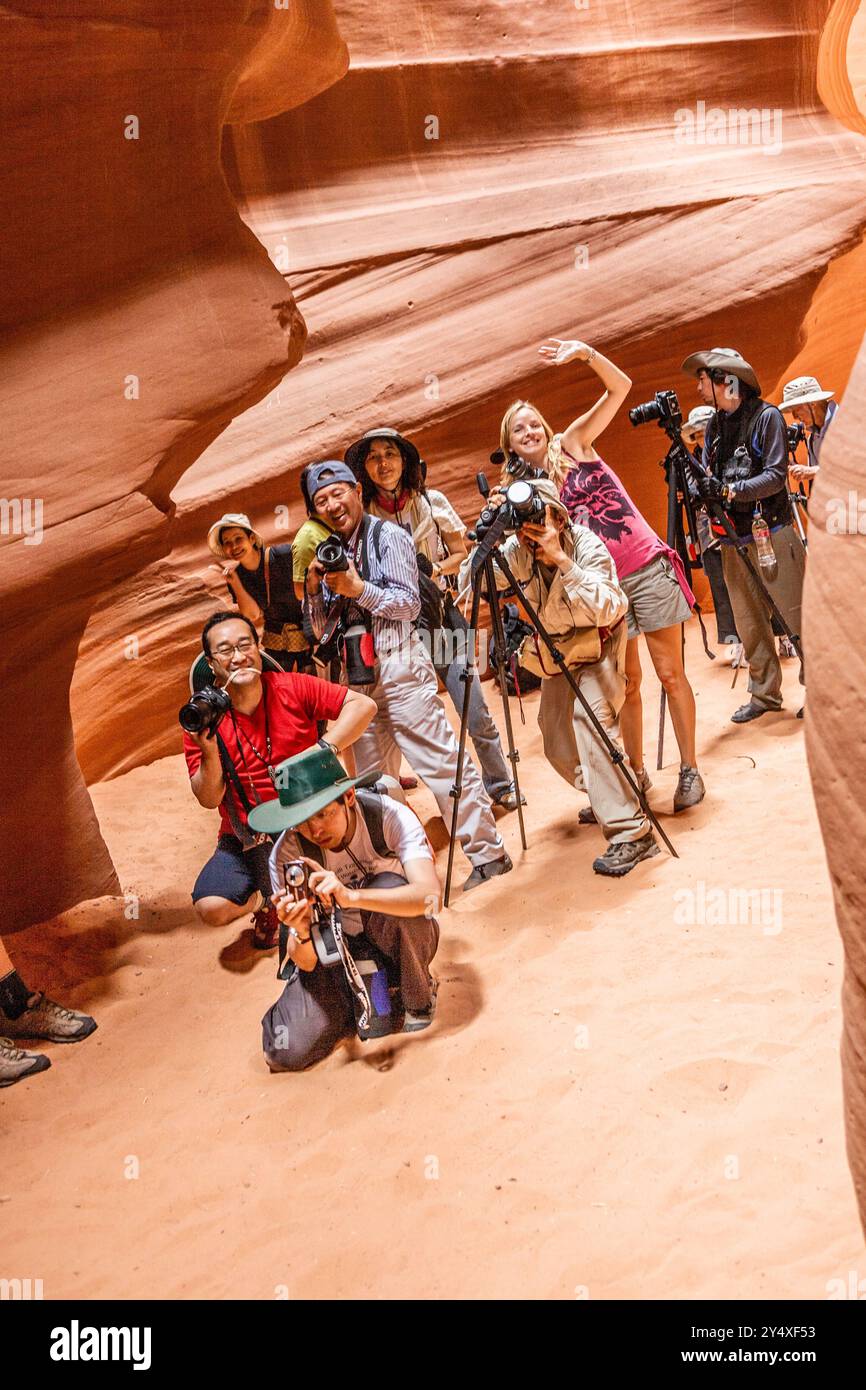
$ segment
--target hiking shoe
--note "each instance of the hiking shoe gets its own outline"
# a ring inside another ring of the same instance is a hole
[[[406,1008],[402,1032],[409,1033],[421,1031],[430,1026],[435,1016],[438,992],[438,981],[431,976],[431,999],[429,1004],[423,1009],[411,1011]]]
[[[270,950],[277,946],[279,935],[279,920],[273,903],[261,907],[253,913],[253,945],[256,950]]]
[[[592,867],[596,873],[606,876],[620,877],[631,871],[641,860],[653,857],[661,852],[651,830],[639,840],[613,843],[609,845],[604,855],[594,859]]]
[[[731,722],[738,724],[746,723],[757,718],[770,711],[769,707],[762,706],[750,700],[750,701],[737,709],[731,717]]]
[[[510,872],[514,866],[510,858],[506,852],[499,858],[480,865],[476,865],[462,886],[462,891],[465,893],[494,877]]]
[[[405,776],[401,775],[398,779],[400,787],[405,791],[416,789],[419,785],[417,776]]]
[[[0,1037],[0,1087],[10,1086],[27,1077],[48,1069],[52,1063],[46,1055],[33,1053],[16,1048],[10,1038]]]
[[[796,657],[797,654],[793,644],[787,635],[783,635],[778,638],[778,654],[781,659],[790,659]]]
[[[495,799],[493,804],[503,807],[506,811],[513,811],[517,809],[518,799],[513,782],[510,787],[499,797]],[[520,805],[526,805],[526,797],[521,793],[519,799]]]
[[[88,1015],[62,1006],[50,999],[43,993],[32,995],[30,1004],[18,1018],[11,1019],[0,1013],[0,1019],[5,1035],[10,1038],[35,1038],[61,1043],[77,1042],[89,1036],[97,1027],[96,1021]]]
[[[680,770],[673,806],[675,813],[697,804],[705,797],[705,788],[701,775],[696,767],[682,766]]]

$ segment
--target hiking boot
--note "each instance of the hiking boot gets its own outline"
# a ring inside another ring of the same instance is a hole
[[[762,706],[750,700],[750,701],[737,709],[731,717],[731,722],[738,724],[743,724],[760,717],[764,714],[770,711],[769,707]]]
[[[680,770],[673,806],[676,813],[699,803],[705,797],[705,788],[701,775],[696,767],[683,766]]]
[[[0,1011],[0,1023],[7,1038],[35,1038],[60,1043],[77,1042],[89,1036],[97,1027],[96,1021],[88,1015],[62,1006],[50,999],[43,993],[32,995],[28,1006],[17,1019],[10,1019]]]
[[[517,810],[518,800],[513,781],[509,788],[497,798],[495,798],[493,804],[503,807],[506,811],[512,811]],[[521,793],[519,799],[520,805],[527,805],[525,796]]]
[[[405,776],[401,775],[398,779],[401,789],[405,791],[416,789],[419,785],[417,777],[407,775]]]
[[[253,945],[256,950],[269,950],[277,947],[279,935],[279,920],[273,903],[262,906],[253,913]]]
[[[0,1087],[10,1086],[27,1077],[47,1069],[52,1065],[47,1055],[33,1053],[16,1048],[9,1038],[0,1037]]]
[[[404,1020],[402,1032],[409,1033],[421,1031],[429,1027],[435,1016],[438,992],[438,981],[431,976],[431,1001],[425,1008],[412,1011],[405,1009],[404,1014]]]
[[[514,866],[510,858],[506,852],[500,858],[474,867],[471,873],[462,885],[462,891],[465,893],[494,877],[510,872]]]
[[[651,830],[639,840],[613,843],[609,845],[604,855],[594,859],[592,867],[596,873],[606,876],[620,877],[630,872],[641,860],[653,857],[661,852]]]

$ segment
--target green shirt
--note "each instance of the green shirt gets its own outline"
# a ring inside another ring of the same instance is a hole
[[[314,557],[315,550],[318,544],[333,532],[323,521],[309,519],[301,525],[292,542],[293,583],[303,583],[309,565]]]

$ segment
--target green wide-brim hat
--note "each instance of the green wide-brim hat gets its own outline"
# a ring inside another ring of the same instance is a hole
[[[380,772],[369,772],[359,777],[350,777],[332,751],[318,744],[278,764],[275,770],[277,797],[254,807],[249,813],[248,823],[255,832],[275,833],[295,828],[352,788],[371,785],[381,776]]]

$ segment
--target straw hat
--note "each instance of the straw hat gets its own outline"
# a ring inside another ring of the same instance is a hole
[[[246,531],[249,535],[252,542],[260,547],[264,544],[262,537],[253,527],[247,515],[239,513],[226,513],[209,528],[207,540],[208,546],[214,556],[220,559],[226,558],[220,539],[222,530],[231,527],[236,527]]]
[[[783,391],[783,397],[780,408],[783,412],[791,410],[797,406],[828,401],[834,396],[835,392],[822,390],[817,378],[810,376],[803,376],[792,380],[785,384]]]
[[[752,367],[736,349],[717,347],[691,354],[682,364],[682,370],[694,376],[701,370],[711,371],[719,370],[734,376],[752,388],[760,395],[760,385]]]

